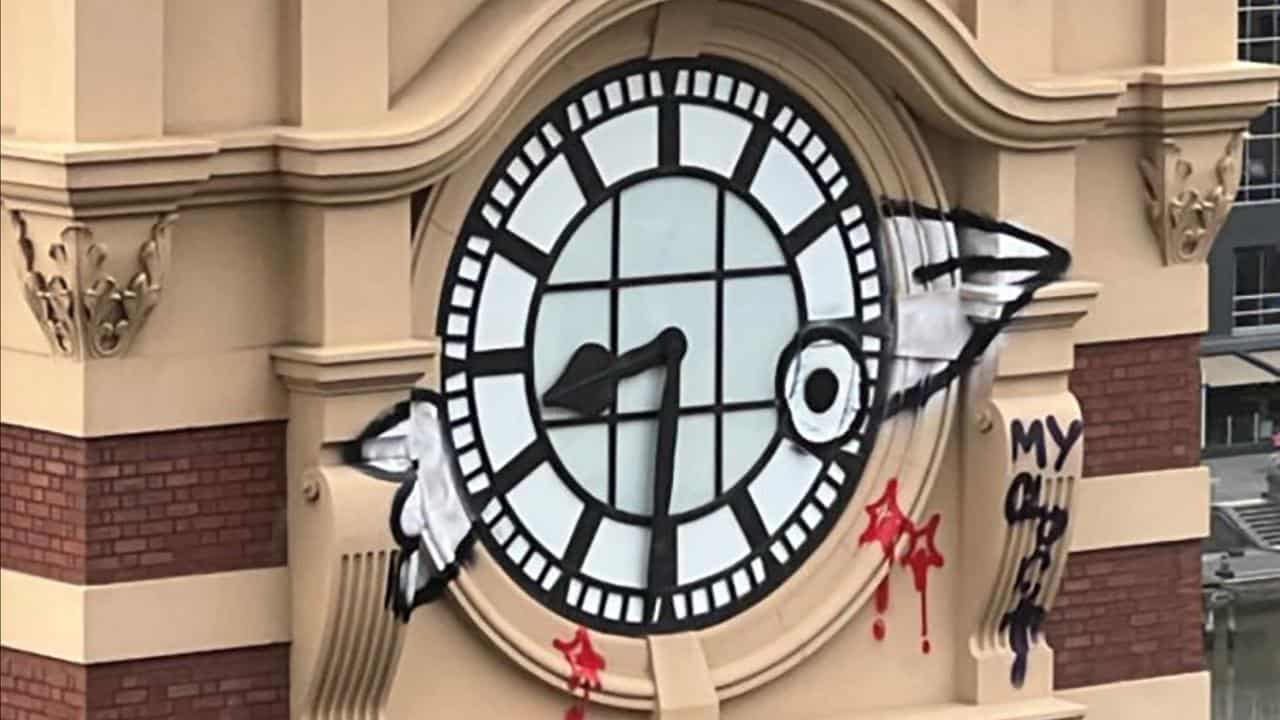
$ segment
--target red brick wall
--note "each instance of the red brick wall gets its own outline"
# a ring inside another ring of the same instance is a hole
[[[286,564],[284,518],[284,422],[268,422],[232,426],[83,439],[0,423],[0,567],[79,584],[103,583],[281,565]]]
[[[185,720],[288,720],[288,646],[284,644],[112,663],[84,667],[0,647],[0,720],[122,720],[126,718],[181,718]]]
[[[1202,608],[1199,541],[1195,540],[1071,553],[1060,591],[1044,630],[1055,653],[1055,686],[1061,689],[1203,670]]]
[[[84,717],[87,667],[23,652],[0,646],[0,720],[78,720]]]
[[[1075,346],[1075,369],[1070,376],[1070,388],[1081,404],[1085,425],[1084,476],[1095,476],[1192,466],[1199,464],[1200,416],[1199,338],[1197,334]]]

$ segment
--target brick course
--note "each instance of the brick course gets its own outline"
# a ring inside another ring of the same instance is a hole
[[[1095,476],[1195,466],[1199,463],[1200,415],[1199,335],[1186,335],[1075,346],[1075,368],[1070,376],[1070,388],[1081,404],[1085,425],[1084,476]]]
[[[84,717],[87,667],[23,652],[0,646],[0,720],[78,720]]]
[[[0,567],[69,582],[92,584],[285,565],[284,498],[284,422],[263,423],[84,439],[0,423]]]
[[[1200,542],[1194,540],[1071,553],[1060,590],[1044,629],[1055,654],[1055,686],[1061,689],[1203,670],[1202,607],[1200,579]]]
[[[127,718],[179,718],[194,720],[288,720],[288,644],[265,646],[84,666],[0,647],[0,720],[123,720]]]

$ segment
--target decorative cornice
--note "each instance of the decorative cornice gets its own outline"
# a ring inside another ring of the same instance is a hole
[[[107,244],[93,241],[93,231],[84,223],[72,222],[61,231],[58,239],[42,249],[31,236],[27,222],[20,210],[10,210],[10,216],[16,232],[19,261],[17,265],[25,299],[47,340],[54,355],[69,358],[118,356],[125,352],[160,299],[171,246],[170,230],[178,215],[172,213],[160,216],[138,251],[138,268],[127,281],[121,282],[104,267],[109,253]],[[41,256],[47,256],[52,265],[47,272],[40,270]]]
[[[651,8],[655,0],[531,0],[501,23],[502,13],[482,11],[499,0],[486,0],[451,33],[446,43],[406,86],[398,88],[383,119],[359,128],[328,130],[283,126],[264,126],[215,135],[94,143],[43,143],[10,136],[0,139],[0,192],[11,207],[76,218],[172,211],[181,206],[282,199],[314,204],[362,203],[404,196],[442,179],[468,159],[548,70],[579,45],[633,14]],[[1114,133],[1164,134],[1242,128],[1274,93],[1280,69],[1250,62],[1186,68],[1140,67],[1090,75],[1021,80],[1006,77],[982,58],[969,32],[941,3],[930,0],[810,0],[757,7],[719,3],[705,37],[703,52],[758,51],[762,32],[791,51],[806,53],[821,36],[947,134],[1009,149],[1070,148],[1095,135]],[[825,21],[814,26],[815,13]]]
[[[1181,156],[1182,148],[1172,140],[1164,139],[1154,155],[1138,160],[1148,204],[1148,219],[1166,264],[1201,262],[1207,258],[1217,233],[1225,221],[1238,189],[1240,176],[1237,158],[1242,146],[1243,133],[1232,134],[1214,167],[1215,184],[1205,191],[1190,186],[1189,181],[1194,171],[1194,164]]]

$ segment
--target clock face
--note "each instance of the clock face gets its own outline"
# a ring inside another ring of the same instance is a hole
[[[705,58],[631,63],[602,72],[569,91],[526,127],[493,167],[463,224],[443,287],[439,315],[445,419],[457,456],[464,500],[476,516],[479,539],[514,581],[552,611],[597,630],[632,635],[696,629],[723,621],[759,601],[787,579],[824,538],[854,492],[878,428],[874,409],[885,394],[879,371],[891,355],[889,275],[881,265],[875,206],[852,157],[817,113],[770,78],[730,60]]]

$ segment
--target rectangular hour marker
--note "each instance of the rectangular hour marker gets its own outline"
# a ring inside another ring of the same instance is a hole
[[[456,285],[453,291],[451,302],[454,306],[466,309],[470,308],[474,300],[474,290],[468,287],[461,285]]]
[[[458,372],[449,376],[446,380],[444,385],[446,393],[456,393],[466,390],[466,377],[464,373]]]
[[[445,334],[457,336],[465,336],[468,331],[470,323],[468,315],[456,313],[450,313],[448,316],[448,322]]]
[[[606,618],[613,621],[618,621],[622,618],[623,602],[623,596],[618,593],[611,593],[607,596],[603,613]]]
[[[546,557],[539,552],[535,550],[530,555],[524,564],[523,569],[530,578],[536,581],[540,577],[546,566]]]
[[[566,593],[566,604],[577,608],[582,590],[582,585],[580,581],[575,578],[569,580]]]
[[[504,516],[492,527],[492,533],[496,541],[501,545],[505,545],[514,532],[514,525],[509,518]]]
[[[547,571],[541,582],[541,587],[545,590],[549,591],[556,583],[560,578],[562,574],[559,568],[555,566],[551,566]]]
[[[809,503],[802,512],[801,518],[811,531],[816,528],[821,521],[822,517],[822,513],[816,504]],[[824,484],[819,486],[819,490],[827,485]]]
[[[676,594],[672,596],[674,611],[676,619],[683,620],[687,615],[686,597],[682,594]]]
[[[518,565],[522,563],[531,548],[527,540],[523,537],[517,536],[515,539],[506,549],[508,556]]]
[[[691,598],[692,614],[697,615],[704,614],[710,610],[709,598],[706,588],[698,588],[691,593]]]
[[[739,599],[745,596],[752,590],[752,584],[746,569],[739,569],[732,575],[733,588],[736,595]]]
[[[768,92],[760,91],[756,97],[755,104],[753,110],[753,114],[763,119],[767,116],[769,97]]]
[[[760,547],[768,541],[769,535],[762,517],[749,493],[738,493],[730,500],[730,507],[750,546],[755,547]]]
[[[793,550],[798,551],[803,547],[807,534],[803,528],[797,523],[792,525],[786,530],[785,535],[786,540]]]
[[[629,98],[633,101],[640,100],[645,97],[644,86],[644,76],[637,74],[627,77],[627,90]]]
[[[477,451],[470,451],[461,455],[458,460],[460,469],[464,476],[469,476],[481,467],[481,460]]]
[[[466,424],[454,429],[452,435],[455,449],[461,450],[470,446],[474,441],[474,435],[473,430],[470,424]]]
[[[620,106],[623,102],[623,95],[620,81],[614,81],[605,86],[605,93],[606,99],[609,109],[614,109]]]
[[[772,554],[779,564],[785,564],[790,557],[790,553],[782,541],[777,541],[769,548]]]
[[[632,596],[628,598],[627,605],[626,622],[631,623],[638,623],[642,622],[643,618],[644,598],[640,596]]]
[[[731,185],[741,192],[746,192],[751,185],[759,169],[770,141],[770,129],[763,123],[753,123],[751,131],[744,145],[731,176]]]
[[[518,453],[505,465],[494,473],[493,481],[496,493],[505,494],[519,482],[529,475],[533,470],[544,462],[550,455],[549,447],[544,442],[535,440]]]
[[[568,163],[570,171],[575,178],[583,196],[590,199],[602,197],[604,190],[604,183],[595,162],[578,135],[572,135],[566,142],[562,151]]]
[[[829,230],[833,230],[837,220],[837,214],[835,210],[830,204],[822,203],[797,225],[784,237],[783,241],[791,254],[798,255],[820,238]]]
[[[758,557],[751,562],[751,572],[757,584],[764,582],[766,577],[764,560]]]
[[[492,237],[494,251],[517,267],[535,277],[544,277],[550,268],[551,260],[542,250],[528,241],[507,229],[495,229],[485,231]]]
[[[827,482],[823,482],[818,488],[815,494],[817,500],[825,506],[830,507],[836,498],[837,494],[833,486]]]
[[[450,399],[448,402],[448,414],[451,420],[460,420],[469,416],[469,405],[465,397]]]
[[[473,373],[478,376],[496,376],[520,373],[528,366],[528,353],[523,347],[513,349],[483,350],[472,354],[469,366]]]
[[[522,185],[528,179],[530,172],[528,167],[522,159],[518,156],[513,158],[508,168],[508,175],[518,184]]]
[[[731,597],[728,580],[722,579],[713,584],[711,589],[713,604],[718,609],[728,604],[732,598]]]
[[[543,126],[542,131],[543,136],[549,147],[553,149],[558,146],[562,139],[562,136],[552,123],[548,123]]]
[[[602,593],[600,588],[593,586],[588,586],[586,590],[581,608],[584,612],[594,615],[600,614],[600,608]]]
[[[590,502],[579,516],[563,557],[563,561],[566,567],[575,570],[580,569],[598,529],[603,516],[602,512],[596,504]]]

